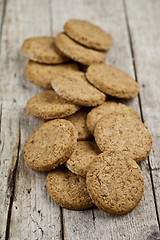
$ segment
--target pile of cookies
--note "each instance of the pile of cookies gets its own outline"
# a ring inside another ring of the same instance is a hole
[[[151,149],[152,141],[150,133],[136,112],[126,105],[118,102],[118,98],[134,98],[138,93],[138,83],[124,72],[111,66],[104,64],[106,52],[112,45],[112,40],[111,36],[98,27],[86,21],[71,19],[64,24],[64,33],[60,33],[56,38],[48,37],[36,37],[25,40],[21,50],[23,55],[29,59],[25,69],[25,75],[29,81],[38,86],[49,89],[37,94],[27,102],[27,111],[31,116],[43,119],[43,124],[34,131],[26,142],[24,149],[24,158],[28,166],[33,169],[39,171],[49,171],[46,183],[48,193],[53,200],[62,207],[77,210],[87,209],[95,205],[108,213],[116,215],[127,213],[137,206],[142,197],[144,189],[144,182],[140,168],[137,163],[141,161],[147,157]],[[117,101],[107,101],[108,96],[114,96]],[[88,66],[86,72],[80,70],[83,64]]]

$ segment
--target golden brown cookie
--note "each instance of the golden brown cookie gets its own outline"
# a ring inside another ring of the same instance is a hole
[[[80,107],[71,103],[68,102],[55,93],[55,91],[53,90],[47,90],[49,91],[44,91],[37,94],[30,99],[27,103],[27,111],[31,116],[43,119],[47,119],[62,118],[70,115],[74,113],[80,109]]]
[[[65,119],[71,122],[72,122],[72,123],[75,127],[78,133],[78,140],[87,140],[91,138],[92,136],[88,129],[86,125],[86,121],[87,115],[89,111],[87,108],[81,108],[78,112],[74,113],[74,114],[67,117]]]
[[[33,37],[35,38],[30,38],[25,40],[23,44],[21,49],[21,53],[27,58],[41,63],[52,64],[56,64],[65,62],[69,61],[69,58],[62,53],[56,48],[55,43],[55,38],[51,37]]]
[[[86,123],[88,130],[93,134],[94,134],[94,130],[97,123],[100,119],[106,115],[114,112],[119,113],[124,113],[134,115],[138,118],[140,119],[139,115],[132,109],[126,105],[121,103],[111,102],[113,101],[108,101],[99,106],[94,108],[88,113]]]
[[[62,72],[58,74],[60,75],[53,76],[54,78],[51,83],[52,86],[56,93],[68,101],[69,101],[75,104],[85,106],[95,106],[100,105],[105,101],[106,97],[106,95],[98,90],[88,82],[86,78],[84,73],[79,71],[67,70],[69,71],[60,71]]]
[[[63,33],[60,33],[57,37],[55,41],[55,43],[58,49],[64,54],[75,61],[79,62],[85,65],[89,65],[93,63],[102,63],[105,61],[106,53],[104,52],[91,49],[88,48],[79,44],[73,40]]]
[[[76,149],[74,151],[70,157],[65,164],[68,169],[74,173],[83,177],[85,177],[87,172],[87,171],[97,155],[101,152],[100,151],[97,146],[95,142],[89,141],[78,141]]]
[[[73,173],[63,166],[57,168],[48,174],[46,182],[47,189],[48,193],[53,201],[54,201],[60,206],[68,209],[77,210],[81,210],[89,208],[93,206],[94,206],[89,195],[86,187],[85,178],[84,178]]]
[[[112,45],[112,39],[110,35],[97,26],[87,21],[75,19],[71,19],[67,21],[64,26],[64,29],[67,34],[70,37],[80,43],[90,48],[93,48],[99,50],[108,50]]]
[[[62,119],[57,119],[44,123],[34,131],[28,139],[25,145],[24,150],[24,158],[28,166],[33,169],[39,171],[47,171],[51,170],[68,160],[68,159],[75,149],[77,144],[77,132],[75,128],[72,123],[66,120]]]
[[[53,74],[60,74],[58,73],[62,71],[60,70],[65,70],[70,69],[75,70],[79,70],[79,67],[77,63],[71,62],[65,64],[53,65],[42,64],[31,60],[29,60],[25,68],[25,75],[28,80],[32,83],[40,87],[52,89],[51,82],[51,81],[53,78]]]
[[[100,119],[96,125],[94,132],[95,140],[98,146],[102,152],[107,150],[108,151],[114,151],[127,152],[129,156],[137,162],[139,162],[146,158],[148,156],[151,149],[152,143],[152,139],[150,134],[147,128],[138,118],[133,115],[118,113],[111,113],[113,114],[109,114],[104,117]]]
[[[120,70],[108,65],[102,64],[92,64],[87,70],[86,76],[89,82],[99,89],[100,90],[105,93],[119,98],[131,98],[135,97],[138,93],[139,87],[138,83],[128,75]]]
[[[95,161],[91,164],[86,176],[86,182],[88,191],[95,205],[99,208],[106,212],[111,214],[116,215],[124,214],[130,211],[136,207],[140,201],[143,195],[144,189],[144,182],[142,174],[140,169],[138,165],[129,155],[124,152],[105,152],[97,156]]]

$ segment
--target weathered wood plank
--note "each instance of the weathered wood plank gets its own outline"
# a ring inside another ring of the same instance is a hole
[[[1,224],[0,229],[0,239],[4,239],[5,235],[5,226],[6,226],[4,222],[4,211],[6,210],[6,206],[4,206],[5,198],[4,194],[4,190],[6,191],[8,183],[3,184],[3,179],[5,175],[4,175],[2,170],[0,172],[0,222]],[[1,52],[1,43],[2,33],[4,17],[5,13],[4,2],[3,0],[0,0],[0,54]],[[2,126],[2,94],[0,94],[0,159],[4,146],[4,142],[2,142],[2,130],[1,132]],[[5,164],[6,159],[1,159],[0,164],[1,170],[2,168],[1,165]],[[7,206],[7,202],[6,200],[6,204]]]
[[[160,80],[159,82],[160,74],[160,29],[159,25],[160,19],[160,1],[156,0],[144,1],[146,0],[135,1],[133,5],[133,0],[127,0],[126,3],[128,15],[129,24],[133,46],[134,55],[137,74],[138,80],[140,84],[140,94],[142,106],[144,120],[150,131],[153,139],[153,145],[152,150],[150,155],[151,169],[160,168],[160,150],[159,146],[160,140],[160,96],[159,98],[160,92]]]
[[[0,71],[1,72],[0,79],[1,86],[0,91],[3,96],[1,127],[1,178],[2,182],[0,186],[1,194],[0,203],[1,217],[0,222],[1,234],[1,238],[19,239],[50,239],[53,235],[55,239],[60,239],[61,231],[60,208],[51,201],[46,193],[45,184],[46,174],[34,172],[24,164],[23,155],[23,150],[24,144],[30,134],[42,121],[35,119],[28,116],[26,112],[26,103],[28,99],[41,89],[31,84],[23,76],[24,68],[26,62],[20,53],[20,48],[25,38],[40,35],[50,35],[49,8],[48,2],[41,0],[33,1],[20,0],[22,1],[8,1],[6,15],[3,29]],[[7,234],[5,232],[7,224]],[[9,231],[10,224],[10,233]]]
[[[131,35],[131,40],[133,44],[133,50],[134,56],[137,75],[140,85],[141,89],[140,94],[141,99],[143,116],[144,120],[148,127],[150,131],[152,136],[153,144],[151,152],[149,159],[150,161],[151,173],[153,180],[153,185],[155,198],[155,202],[157,211],[159,224],[160,214],[160,191],[159,187],[160,167],[160,150],[159,146],[160,140],[160,124],[159,126],[160,118],[160,101],[159,92],[160,84],[159,82],[160,70],[159,66],[160,62],[160,30],[159,26],[160,18],[159,12],[160,8],[160,3],[158,0],[142,1],[144,0],[136,1],[133,5],[131,0],[127,0],[126,3],[128,17],[128,21]]]
[[[11,197],[13,192],[13,182],[14,170],[16,167],[17,157],[18,153],[19,137],[19,124],[16,117],[15,117],[17,113],[14,106],[10,107],[7,105],[11,103],[8,101],[3,101],[2,109],[1,124],[1,144],[0,149],[1,167],[0,180],[1,178],[0,191],[0,223],[1,221],[0,228],[0,236],[3,240],[5,236],[5,234],[6,226]],[[12,121],[9,117],[8,119],[8,114],[9,110],[13,115]]]
[[[127,215],[119,217],[112,217],[97,209],[80,212],[71,211],[63,209],[64,227],[64,238],[68,240],[73,239],[128,239],[145,239],[145,238],[153,225],[158,232],[158,227],[154,201],[150,176],[147,164],[147,160],[141,164],[141,165],[145,182],[145,191],[143,199],[137,208]],[[106,1],[102,0],[98,1],[76,1],[76,5],[72,0],[66,1],[60,0],[57,6],[54,0],[52,2],[52,7],[53,31],[54,35],[63,30],[62,25],[70,18],[76,18],[85,19],[99,25],[113,36],[114,44],[107,54],[106,62],[123,70],[135,78],[132,60],[131,51],[127,29],[127,25],[125,21],[125,16],[122,1],[110,0]],[[126,101],[124,101],[139,113],[139,109],[138,98]]]

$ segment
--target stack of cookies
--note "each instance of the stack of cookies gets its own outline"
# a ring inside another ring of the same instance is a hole
[[[120,70],[108,65],[104,64],[106,52],[112,45],[112,40],[111,36],[98,27],[86,21],[73,19],[66,22],[64,26],[64,33],[60,33],[56,38],[48,37],[38,37],[25,40],[22,47],[22,54],[29,59],[25,69],[25,75],[29,81],[38,86],[49,89],[37,94],[27,102],[27,111],[31,116],[43,119],[43,124],[34,131],[26,142],[24,149],[24,158],[28,166],[33,169],[39,171],[49,171],[46,183],[48,193],[53,200],[62,207],[77,210],[87,209],[95,205],[108,213],[116,215],[127,213],[137,206],[142,197],[144,189],[144,182],[140,168],[137,163],[141,161],[147,157],[151,149],[152,141],[150,133],[136,112],[124,104],[117,102],[121,98],[134,98],[138,93],[139,86],[137,82],[125,73]],[[114,96],[116,101],[107,101],[108,96]],[[86,72],[80,70],[84,64],[88,66]]]

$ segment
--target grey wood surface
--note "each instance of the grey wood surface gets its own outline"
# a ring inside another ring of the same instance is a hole
[[[159,234],[160,194],[160,152],[159,148],[160,130],[160,89],[160,30],[159,26],[160,18],[160,0],[154,0],[98,0],[94,1],[88,0],[50,0],[46,1],[40,0],[12,0],[4,1],[0,0],[0,20],[1,32],[0,69],[1,131],[0,136],[0,182],[0,239],[11,239],[15,240],[22,239],[64,239],[68,240],[95,239],[119,240],[138,239],[157,239],[152,237]],[[115,44],[107,54],[106,63],[110,64],[123,70],[136,79],[140,85],[140,92],[138,97],[124,102],[139,113],[152,134],[153,146],[150,157],[140,164],[145,182],[145,189],[143,198],[139,205],[131,212],[123,216],[113,217],[95,208],[90,210],[82,211],[72,211],[61,208],[50,200],[46,192],[45,182],[46,174],[33,171],[26,166],[23,159],[23,147],[29,135],[41,124],[40,120],[31,118],[26,112],[26,103],[29,98],[42,90],[28,82],[23,73],[26,60],[20,55],[20,48],[24,40],[29,37],[51,35],[55,36],[63,29],[63,25],[68,18],[78,18],[88,20],[100,26],[112,35]]]

